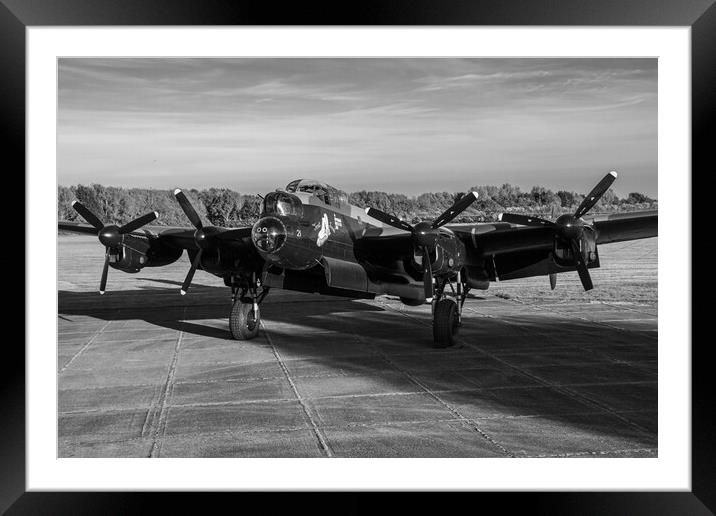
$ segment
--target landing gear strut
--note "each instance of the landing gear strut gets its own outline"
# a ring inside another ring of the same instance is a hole
[[[454,345],[454,337],[457,333],[461,323],[462,310],[469,288],[462,281],[460,273],[458,272],[456,278],[436,278],[436,285],[435,292],[432,304],[434,348],[445,348]],[[450,294],[446,293],[446,286],[450,286]]]
[[[229,325],[232,338],[239,340],[248,340],[252,339],[258,335],[261,320],[259,306],[269,291],[268,287],[263,287],[260,280],[253,273],[250,281],[243,283],[235,282],[236,278],[232,278],[231,289],[232,287],[232,307],[229,318]]]

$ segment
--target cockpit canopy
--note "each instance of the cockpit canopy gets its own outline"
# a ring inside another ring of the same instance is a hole
[[[315,180],[307,179],[299,179],[291,182],[286,186],[286,191],[292,193],[299,192],[308,193],[316,197],[326,204],[338,207],[348,205],[348,197],[346,193],[329,185]]]
[[[302,202],[296,196],[289,193],[279,191],[275,191],[267,194],[264,199],[264,205],[263,216],[272,215],[292,216],[300,218],[303,214]]]

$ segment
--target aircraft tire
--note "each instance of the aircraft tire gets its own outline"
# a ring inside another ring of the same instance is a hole
[[[260,323],[260,311],[258,319],[254,317],[253,303],[244,303],[237,299],[233,304],[229,320],[230,330],[233,339],[238,340],[248,340],[252,339],[258,335]]]
[[[458,311],[456,302],[451,299],[441,299],[435,306],[433,324],[434,348],[444,348],[454,345],[453,337],[457,333],[459,322]]]

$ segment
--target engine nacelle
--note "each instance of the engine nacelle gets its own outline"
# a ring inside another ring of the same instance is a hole
[[[135,273],[145,267],[150,267],[163,266],[174,262],[181,257],[183,250],[180,248],[174,248],[158,240],[151,240],[130,235],[124,235],[120,246],[115,249],[110,249],[110,259],[109,263],[111,267],[129,273]]]
[[[430,251],[431,267],[434,276],[449,276],[458,272],[463,268],[466,254],[466,250],[464,245],[460,239],[450,230],[446,228],[440,228],[439,234],[436,240],[434,249]],[[414,262],[418,269],[422,270],[423,266],[422,262],[423,256],[421,250],[415,249],[413,258]]]
[[[114,249],[110,248],[109,266],[127,273],[136,273],[148,264],[148,253],[150,246],[149,241],[128,235],[124,235],[120,246]]]
[[[590,226],[584,225],[578,240],[583,257],[588,265],[598,261],[597,244],[596,245],[597,237],[596,230]],[[566,267],[572,266],[576,263],[576,259],[574,255],[569,241],[555,237],[553,253],[555,264]]]

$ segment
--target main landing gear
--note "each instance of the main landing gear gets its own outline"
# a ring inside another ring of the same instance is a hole
[[[466,284],[462,282],[461,274],[458,272],[454,282],[452,278],[435,278],[436,282],[434,296],[432,303],[434,348],[445,348],[454,345],[454,337],[457,333],[461,323],[462,310],[469,288]],[[445,292],[448,285],[450,289],[450,293]]]
[[[252,339],[258,335],[261,320],[260,317],[260,304],[268,293],[269,288],[261,286],[261,281],[253,274],[250,281],[243,284],[235,282],[236,278],[232,278],[231,289],[232,287],[232,307],[229,318],[229,325],[232,338],[239,340],[248,340]]]

